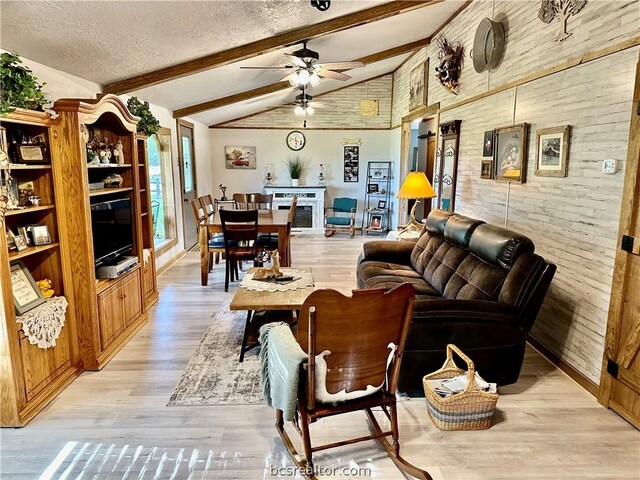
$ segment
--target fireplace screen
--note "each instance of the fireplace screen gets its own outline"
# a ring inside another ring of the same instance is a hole
[[[292,227],[305,228],[313,228],[313,206],[303,206],[297,205]],[[285,205],[279,205],[278,208],[280,210],[289,210],[289,207]]]

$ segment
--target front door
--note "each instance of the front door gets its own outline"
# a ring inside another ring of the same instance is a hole
[[[197,199],[195,158],[194,143],[194,125],[188,122],[179,119],[177,123],[179,139],[178,140],[181,185],[183,197],[183,202],[182,206],[183,214],[184,233],[185,247],[188,250],[196,244],[198,239],[196,222],[191,208],[190,201]]]
[[[640,281],[640,95],[640,63],[638,63],[637,70],[625,175],[619,233],[619,243],[614,272],[599,397],[600,403],[613,409],[636,427],[640,428],[640,293],[638,286]]]

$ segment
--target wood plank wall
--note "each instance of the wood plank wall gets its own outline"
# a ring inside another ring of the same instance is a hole
[[[438,47],[431,45],[413,57],[394,74],[392,125],[399,126],[401,117],[408,114],[408,76],[413,67],[430,57],[429,103],[440,102],[443,109],[440,121],[462,119],[457,198],[456,205],[458,212],[512,228],[531,236],[539,253],[558,265],[558,272],[533,332],[536,339],[593,383],[599,381],[616,242],[635,70],[639,49],[635,47],[494,94],[449,110],[448,106],[577,57],[632,39],[638,32],[639,1],[618,1],[590,0],[580,14],[568,20],[568,30],[573,36],[561,43],[552,40],[558,31],[558,24],[546,25],[536,18],[540,1],[478,1],[474,2],[442,31],[448,40],[460,40],[465,47],[466,60],[461,79],[462,85],[459,95],[451,95],[434,79]],[[483,131],[520,122],[530,122],[528,182],[524,185],[508,184],[479,179]],[[533,176],[536,129],[572,124],[568,179]],[[503,21],[507,29],[507,44],[504,60],[496,70],[477,74],[469,57],[476,27],[484,16]],[[601,174],[601,161],[606,158],[621,159],[621,171],[615,175]]]
[[[354,129],[389,129],[391,114],[391,93],[392,75],[391,74],[361,83],[324,95],[313,97],[320,103],[324,104],[326,108],[316,109],[314,115],[307,118],[309,128]],[[302,119],[294,114],[292,105],[282,108],[278,108],[240,120],[224,124],[224,127],[235,128],[300,128]],[[379,115],[366,117],[360,114],[360,99],[379,99]],[[292,102],[295,94],[291,93]]]

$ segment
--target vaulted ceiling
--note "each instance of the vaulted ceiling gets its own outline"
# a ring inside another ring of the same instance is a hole
[[[286,72],[278,70],[244,70],[239,66],[280,65],[284,63],[283,53],[296,50],[303,39],[310,39],[309,48],[319,52],[321,62],[363,60],[366,66],[346,72],[354,78],[346,82],[325,79],[312,91],[314,95],[394,71],[418,47],[423,45],[465,4],[465,0],[409,0],[393,2],[382,0],[333,0],[329,10],[321,12],[310,6],[309,0],[121,1],[0,1],[0,46],[30,59],[102,85],[105,91],[130,94],[207,124],[218,124],[291,101],[298,91],[279,82]]]

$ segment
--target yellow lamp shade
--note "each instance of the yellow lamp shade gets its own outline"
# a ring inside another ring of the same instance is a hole
[[[398,193],[396,198],[405,199],[412,199],[431,198],[436,197],[436,193],[431,185],[424,172],[410,172],[407,176]]]

